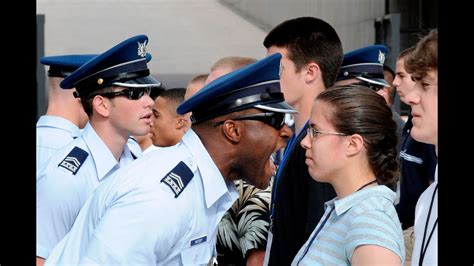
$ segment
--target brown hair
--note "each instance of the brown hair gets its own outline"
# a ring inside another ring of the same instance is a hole
[[[438,33],[437,29],[433,29],[424,37],[418,42],[415,49],[408,57],[405,62],[405,67],[407,72],[410,73],[415,80],[418,80],[424,77],[428,71],[437,70],[438,68]]]
[[[411,46],[411,47],[405,49],[398,55],[397,60],[399,60],[406,57],[412,53],[415,49],[416,48],[415,46]]]
[[[189,81],[188,85],[192,83],[200,83],[204,84],[206,80],[209,75],[210,74],[201,74],[196,76],[190,81]]]
[[[397,128],[396,124],[392,118],[392,111],[383,98],[374,91],[360,85],[346,85],[342,86],[336,86],[323,91],[315,99],[328,103],[331,107],[332,112],[327,117],[328,121],[334,126],[336,131],[350,135],[354,134],[358,134],[362,136],[367,150],[368,161],[370,166],[376,176],[378,184],[392,185],[397,181],[399,168],[398,169],[397,147],[398,137],[396,132]]]

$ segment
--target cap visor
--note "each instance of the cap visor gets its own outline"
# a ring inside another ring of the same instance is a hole
[[[380,86],[389,87],[391,86],[383,79],[375,78],[369,78],[371,79],[364,77],[356,77],[356,78],[369,83],[375,84]]]
[[[260,104],[253,107],[258,108],[260,109],[274,112],[283,113],[293,114],[299,112],[287,103],[285,102],[276,102],[278,103]]]
[[[146,87],[161,87],[161,82],[160,82],[151,76],[145,76],[147,77],[142,77],[130,80],[123,82],[116,82],[112,83],[113,85],[125,87],[131,87],[135,88]]]

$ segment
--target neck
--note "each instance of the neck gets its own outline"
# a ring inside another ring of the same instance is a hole
[[[334,188],[336,192],[338,200],[352,194],[366,184],[376,179],[375,175],[370,171],[361,171],[357,172],[351,171],[347,171],[339,176],[338,178],[334,178],[331,184]],[[363,188],[364,189],[368,187],[372,187],[377,185],[377,182],[372,184],[368,185]]]
[[[75,106],[70,105],[67,107],[63,106],[63,104],[57,105],[59,104],[53,104],[49,103],[46,115],[55,116],[63,118],[69,121],[78,127],[82,126],[80,124],[79,111],[74,108]]]
[[[197,125],[192,127],[193,131],[197,134],[210,156],[213,160],[226,182],[235,179],[234,175],[232,173],[233,166],[235,161],[234,159],[236,156],[233,147],[234,145],[227,143],[229,142],[217,141],[223,139],[220,137],[211,130],[206,130],[206,125]]]
[[[293,104],[293,107],[298,110],[298,113],[294,114],[295,122],[295,132],[296,134],[300,132],[303,128],[306,122],[309,120],[311,113],[312,106],[317,95],[325,89],[323,85],[319,86],[317,86],[310,88],[306,88],[309,92],[302,98],[301,98],[299,102]]]
[[[99,121],[91,120],[90,122],[92,126],[100,138],[109,149],[113,155],[115,159],[119,162],[121,154],[122,154],[125,146],[129,137],[129,135],[122,132],[117,131],[108,121],[104,120]]]

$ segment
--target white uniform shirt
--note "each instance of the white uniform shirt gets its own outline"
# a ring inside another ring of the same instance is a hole
[[[435,223],[438,217],[438,191],[434,192],[437,187],[438,171],[438,165],[436,165],[435,176],[434,182],[422,193],[417,203],[415,211],[415,222],[414,226],[415,240],[414,248],[412,253],[411,264],[414,265],[419,265],[419,261],[422,249],[423,237],[425,233],[425,228],[431,203],[433,198],[432,209],[429,218],[428,226],[426,232],[425,240],[423,244],[423,252],[425,252],[423,261],[423,265],[438,265],[438,227]],[[428,241],[431,232],[433,232],[430,240]]]
[[[50,252],[53,248],[67,233],[71,228],[80,210],[87,198],[98,185],[103,180],[120,167],[133,161],[130,151],[126,145],[120,158],[120,162],[117,162],[112,153],[103,142],[89,123],[88,123],[82,132],[82,136],[77,138],[59,150],[51,158],[49,162],[45,167],[41,169],[37,177],[37,205],[36,234],[37,240],[36,255],[40,257],[47,258]],[[66,161],[71,163],[71,159],[66,160],[66,157],[70,158],[70,153],[76,146],[89,154],[82,163],[78,158],[72,158],[73,164],[72,169],[78,168],[75,174],[70,170],[59,165]]]
[[[129,137],[128,142],[127,140],[127,145],[129,149],[135,158],[139,158],[140,157],[144,154],[142,150],[141,149],[140,145],[138,143],[133,137]]]
[[[36,164],[37,178],[38,176],[38,172],[49,160],[54,153],[62,147],[71,142],[75,138],[79,137],[81,133],[80,129],[75,124],[64,118],[56,116],[45,115],[40,117],[36,125]]]
[[[214,254],[218,224],[222,217],[238,197],[238,193],[233,182],[226,182],[197,135],[189,129],[179,144],[168,148],[155,150],[116,172],[113,177],[103,182],[85,204],[69,234],[55,247],[46,261],[46,265],[80,265],[84,264],[97,265],[207,265]],[[173,186],[166,185],[165,179],[174,176]],[[179,173],[178,169],[186,171],[187,175]]]

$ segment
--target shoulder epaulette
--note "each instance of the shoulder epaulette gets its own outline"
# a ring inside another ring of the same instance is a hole
[[[175,194],[175,198],[177,198],[191,180],[194,175],[190,168],[183,162],[181,160],[170,172],[166,174],[164,178],[160,182],[164,183],[171,188],[172,192]]]
[[[88,156],[88,153],[82,149],[76,146],[71,151],[59,164],[58,167],[62,167],[73,173],[75,175],[84,162]]]

